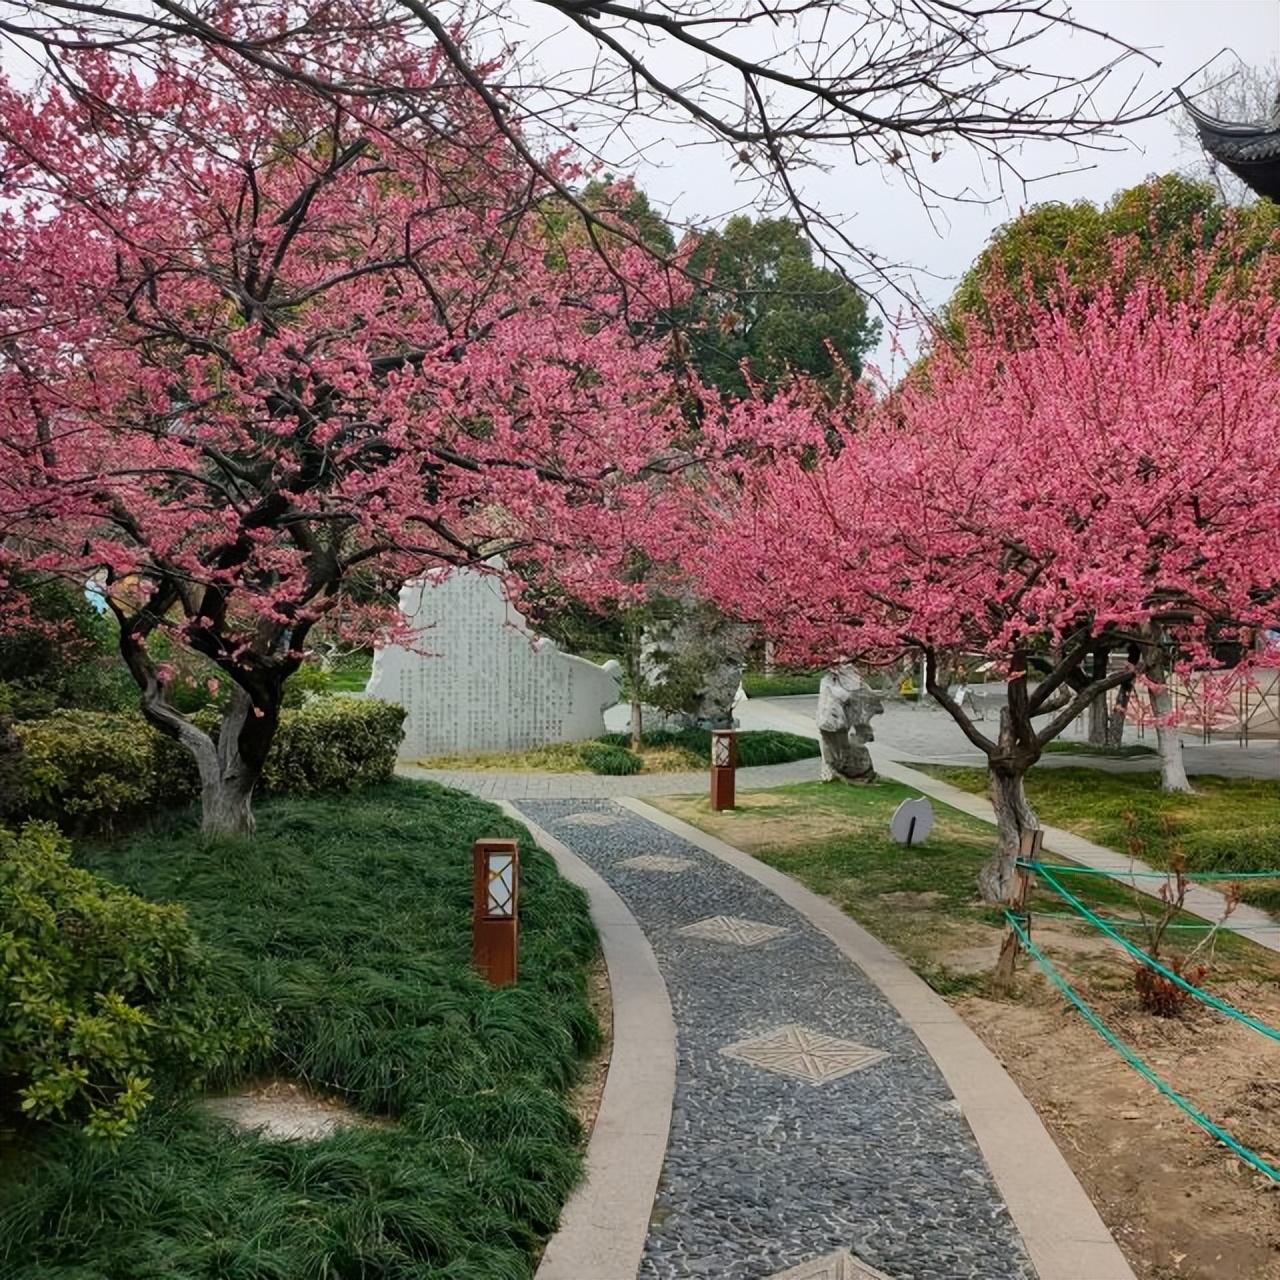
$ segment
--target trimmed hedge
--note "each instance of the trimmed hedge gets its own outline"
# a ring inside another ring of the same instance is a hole
[[[183,746],[148,726],[138,713],[58,711],[45,719],[18,723],[14,730],[24,750],[17,767],[16,795],[9,809],[19,817],[53,820],[83,830],[107,830],[165,806],[185,803],[200,792],[195,762]],[[320,698],[296,709],[284,709],[262,778],[263,789],[281,794],[347,791],[392,777],[405,709],[377,699]],[[201,727],[217,733],[208,713],[196,713]]]
[[[197,1087],[216,1072],[235,1069],[268,1042],[268,1027],[246,1004],[215,997],[206,985],[207,959],[192,933],[183,906],[149,902],[91,872],[70,865],[70,844],[52,824],[30,823],[19,834],[0,827],[0,1007],[0,1110],[15,1105],[31,1119],[82,1119],[90,1136],[118,1139],[130,1131],[154,1095],[158,1081]]]

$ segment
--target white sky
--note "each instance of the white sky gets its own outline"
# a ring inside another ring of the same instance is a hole
[[[1133,125],[1121,149],[1082,157],[1086,170],[1042,180],[1026,191],[1020,187],[1001,197],[994,179],[968,151],[960,150],[939,165],[953,189],[971,185],[978,194],[997,198],[991,206],[948,204],[930,216],[886,166],[845,167],[808,181],[807,190],[829,212],[852,219],[845,230],[890,259],[912,263],[916,291],[931,305],[945,301],[957,277],[972,263],[993,230],[1028,205],[1048,200],[1105,199],[1151,175],[1183,167],[1193,158],[1175,132],[1168,116]],[[1076,0],[1071,9],[1078,20],[1150,52],[1162,65],[1132,59],[1117,72],[1116,79],[1129,85],[1140,72],[1147,92],[1162,92],[1178,84],[1220,50],[1227,49],[1212,65],[1215,75],[1230,71],[1238,58],[1258,66],[1280,55],[1280,0]],[[638,134],[645,153],[631,171],[657,204],[682,222],[717,221],[752,197],[736,178],[729,149],[690,144],[700,135],[663,123]],[[559,20],[537,6],[516,1],[516,15],[529,21],[528,29],[503,32],[511,39],[537,41],[536,58],[551,72],[581,64],[582,44]],[[1033,66],[1085,75],[1106,59],[1097,41],[1056,33],[1030,45],[1024,59]],[[1030,144],[1019,160],[1019,168],[1031,175],[1050,173],[1073,163],[1073,153],[1059,144]],[[887,332],[874,358],[888,370],[890,343]]]

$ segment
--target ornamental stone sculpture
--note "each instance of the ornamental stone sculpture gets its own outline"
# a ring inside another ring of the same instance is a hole
[[[874,740],[870,722],[872,717],[883,712],[883,704],[873,692],[867,689],[854,668],[848,665],[826,671],[820,683],[817,716],[822,758],[821,775],[822,781],[872,782],[876,777],[867,743]]]

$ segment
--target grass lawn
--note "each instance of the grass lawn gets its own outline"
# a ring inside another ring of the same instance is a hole
[[[427,768],[506,772],[614,772],[607,767],[593,768],[592,747],[599,742],[615,748],[627,748],[631,737],[625,733],[608,733],[586,743],[559,743],[517,752],[465,753],[424,758],[414,763]],[[710,766],[710,732],[701,729],[672,732],[661,731],[644,734],[644,747],[637,753],[641,767],[633,772],[660,773],[696,771]],[[737,734],[738,765],[742,767],[776,764],[819,756],[821,748],[816,740],[778,730],[743,731]]]
[[[357,653],[345,657],[330,671],[325,673],[326,686],[327,692],[336,693],[363,692],[371,675],[372,667],[372,655]]]
[[[1157,772],[1116,774],[1085,768],[1033,769],[1026,782],[1027,796],[1042,820],[1163,868],[1179,850],[1191,871],[1235,871],[1280,869],[1280,781],[1194,777],[1195,796],[1163,794]],[[926,771],[968,791],[985,793],[987,784],[984,770],[922,765]],[[1246,888],[1245,899],[1271,909],[1280,908],[1280,882],[1262,882],[1262,887]]]
[[[762,698],[813,695],[818,693],[822,673],[792,673],[780,672],[772,674],[749,671],[743,674],[742,681],[743,690],[749,698]]]
[[[896,949],[928,983],[945,995],[984,990],[1004,928],[1002,912],[982,903],[976,892],[976,872],[993,848],[994,828],[948,807],[935,803],[937,822],[926,844],[908,850],[889,836],[889,820],[898,803],[917,792],[900,784],[882,781],[865,788],[814,783],[739,794],[737,811],[713,814],[707,797],[657,797],[649,801],[791,875],[827,898]],[[1134,895],[1129,889],[1098,877],[1072,878],[1069,887],[1082,901],[1109,916],[1134,917]],[[1032,898],[1032,913],[1067,910],[1051,890],[1040,888]],[[1241,954],[1246,945],[1226,936],[1218,944],[1222,955]]]
[[[0,1275],[23,1280],[370,1280],[525,1280],[580,1170],[580,1125],[565,1097],[600,1035],[585,995],[585,971],[597,948],[582,893],[560,878],[548,856],[522,840],[521,980],[515,987],[494,991],[470,970],[471,840],[482,834],[515,834],[519,829],[493,807],[457,791],[398,781],[346,797],[264,800],[254,843],[200,840],[189,815],[175,814],[124,841],[81,851],[83,862],[152,898],[185,902],[197,932],[215,951],[219,984],[261,1011],[273,1027],[274,1045],[255,1067],[255,1078],[290,1077],[382,1120],[309,1143],[267,1141],[233,1130],[187,1101],[157,1102],[135,1135],[114,1148],[55,1125],[26,1138],[0,1167]]]

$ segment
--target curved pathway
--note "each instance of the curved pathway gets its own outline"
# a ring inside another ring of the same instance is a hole
[[[675,1093],[665,1162],[637,1274],[645,1280],[760,1280],[774,1275],[925,1280],[1030,1280],[1036,1272],[999,1191],[955,1093],[879,976],[874,983],[815,915],[807,890],[773,892],[768,879],[786,880],[735,851],[717,853],[713,842],[609,800],[520,799],[510,807],[569,849],[612,889],[646,934],[670,995],[677,1037]],[[1052,1205],[1051,1245],[1038,1232],[1033,1247],[1042,1276],[1121,1280],[1129,1270],[1032,1112],[997,1065],[971,1037],[960,1039],[973,1095],[1000,1113],[985,1124],[1006,1165],[1020,1163],[1026,1189]],[[910,998],[919,998],[903,965],[875,952]],[[954,1015],[939,1003],[922,1006],[953,1035]],[[1041,1256],[1060,1263],[1064,1239],[1069,1269],[1045,1270]],[[611,1271],[590,1280],[623,1280]]]

